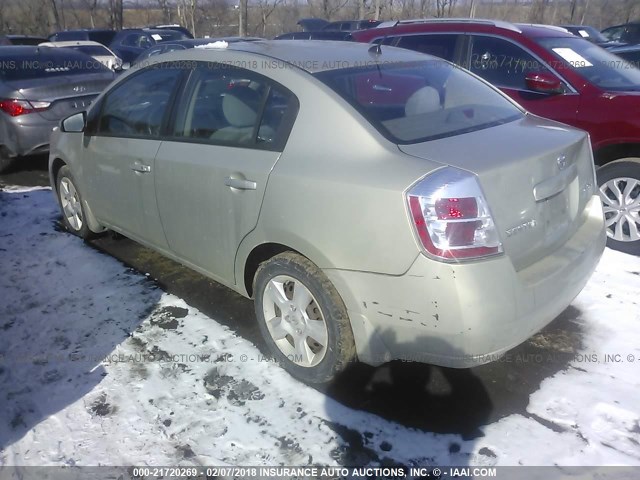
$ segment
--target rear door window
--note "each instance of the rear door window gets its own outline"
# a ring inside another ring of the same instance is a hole
[[[396,46],[439,57],[449,61],[454,61],[459,40],[463,36],[456,34],[429,34],[425,35],[409,35],[400,37]]]
[[[194,72],[184,96],[179,102],[173,136],[188,141],[210,143],[230,146],[262,148],[270,150],[281,150],[285,144],[298,108],[297,100],[293,94],[265,77],[243,69],[224,67],[213,65],[201,66]]]

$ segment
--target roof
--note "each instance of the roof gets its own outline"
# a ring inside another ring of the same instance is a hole
[[[384,22],[372,29],[357,32],[356,37],[367,31],[369,36],[376,32],[383,30],[385,35],[392,35],[393,30],[396,29],[403,31],[408,28],[413,32],[421,31],[423,26],[425,31],[429,31],[429,26],[437,27],[458,28],[464,31],[467,27],[479,27],[486,30],[493,28],[512,32],[516,34],[522,34],[529,37],[545,37],[574,36],[564,28],[555,26],[534,24],[512,23],[500,20],[484,19],[456,18],[435,18],[431,19],[419,19],[395,21]]]
[[[380,55],[370,52],[371,45],[363,43],[327,41],[266,40],[261,41],[232,43],[223,49],[213,47],[209,48],[201,47],[195,50],[210,53],[224,51],[234,51],[245,52],[288,63],[296,66],[312,74],[323,71],[367,65],[380,64],[392,62],[404,62],[423,61],[432,57],[409,50],[386,46],[382,46]]]
[[[195,38],[190,39],[174,40],[167,41],[162,43],[162,45],[183,45],[189,47],[204,45],[218,41],[224,41],[228,43],[232,43],[244,41],[248,42],[260,40],[264,39],[257,37],[248,37],[230,36],[228,37]]]

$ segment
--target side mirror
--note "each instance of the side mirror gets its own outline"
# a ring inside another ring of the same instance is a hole
[[[76,133],[80,133],[84,131],[86,123],[86,113],[84,110],[83,112],[77,113],[66,118],[61,122],[61,129],[63,132]]]
[[[536,92],[550,94],[557,94],[564,93],[564,89],[561,81],[555,75],[545,72],[531,72],[526,75],[525,79],[526,87],[530,90]]]

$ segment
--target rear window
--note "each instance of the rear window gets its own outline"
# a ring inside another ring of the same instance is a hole
[[[81,45],[77,46],[64,47],[66,48],[70,48],[73,50],[75,50],[91,56],[111,56],[112,54],[105,47],[94,45]]]
[[[91,57],[79,52],[67,49],[59,49],[42,47],[25,53],[17,52],[0,55],[0,78],[4,81],[25,80],[82,74],[111,72],[110,70]]]
[[[189,37],[185,34],[183,32],[171,30],[161,30],[163,31],[153,32],[152,37],[158,42],[182,40],[189,39]]]
[[[462,134],[517,120],[523,116],[523,112],[496,90],[461,69],[440,59],[419,62],[378,64],[346,69],[321,72],[315,75],[351,104],[375,127],[387,138],[397,144],[409,144]]]

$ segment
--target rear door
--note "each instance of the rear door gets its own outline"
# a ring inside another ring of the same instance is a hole
[[[162,229],[155,200],[154,175],[154,160],[161,142],[161,135],[176,91],[185,73],[181,70],[164,65],[157,65],[146,69],[128,78],[113,89],[101,101],[100,112],[95,122],[95,132],[89,131],[84,143],[84,164],[88,171],[87,177],[91,188],[92,205],[95,214],[100,220],[130,236],[150,243],[159,247],[167,247]]]
[[[158,208],[169,246],[178,256],[228,283],[233,283],[235,255],[240,242],[256,225],[269,174],[280,156],[297,112],[297,100],[289,91],[265,78],[250,71],[223,66],[219,68],[209,64],[196,69],[179,101],[172,138],[162,143],[155,160],[156,189]]]
[[[470,34],[469,51],[465,66],[474,73],[500,89],[529,111],[537,115],[569,124],[575,124],[580,101],[580,96],[560,75],[532,53],[526,50],[522,46],[504,38],[488,35]],[[527,86],[525,79],[526,75],[532,72],[544,72],[555,76],[563,83],[566,93],[556,94],[541,93],[530,90]]]

